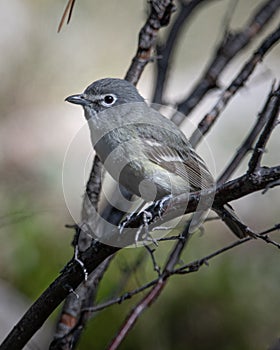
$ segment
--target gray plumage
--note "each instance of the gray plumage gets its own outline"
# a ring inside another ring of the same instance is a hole
[[[157,200],[162,198],[166,195],[172,194],[176,195],[187,192],[201,191],[210,187],[215,183],[204,162],[196,153],[183,133],[175,124],[155,110],[149,107],[133,85],[126,80],[107,78],[96,81],[86,88],[83,94],[70,96],[66,100],[70,102],[82,105],[90,127],[92,142],[97,154],[103,163],[106,169],[116,181],[120,183],[133,193],[141,197],[146,201]]]

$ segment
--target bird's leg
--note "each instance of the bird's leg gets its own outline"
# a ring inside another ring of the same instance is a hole
[[[143,204],[140,208],[140,210],[137,210],[133,211],[127,215],[125,219],[121,222],[120,223],[118,227],[121,235],[122,231],[123,233],[124,228],[128,226],[131,220],[132,220],[136,217],[142,215],[143,220],[143,224],[141,225],[140,225],[135,237],[136,244],[139,240],[140,235],[144,226],[145,232],[147,237],[150,237],[153,242],[153,243],[157,245],[157,243],[154,238],[153,239],[148,231],[148,227],[152,220],[156,216],[160,217],[161,218],[164,213],[166,210],[166,202],[168,202],[172,195],[167,195],[161,199],[154,202],[146,203]],[[157,215],[153,214],[155,211]]]
[[[157,211],[158,209],[158,215],[161,220],[161,218],[166,209],[165,207],[165,203],[173,196],[171,195],[172,194],[164,196],[162,199],[156,201],[154,205],[154,207]]]
[[[137,216],[142,212],[144,207],[145,207],[147,203],[142,203],[139,207],[128,214],[126,215],[125,219],[122,220],[118,226],[118,228],[121,235],[124,229],[133,217]]]
[[[124,220],[119,223],[118,228],[121,235],[124,229],[127,224],[134,215],[138,213],[135,211],[133,211],[127,215]]]
[[[152,215],[149,211],[144,211],[143,213],[143,217],[145,234],[143,238],[148,241],[152,241],[157,247],[158,245],[157,241],[153,238],[149,231],[149,223],[151,220],[153,216]]]
[[[141,211],[141,213],[143,216],[143,224],[139,226],[135,236],[135,245],[136,243],[136,246],[140,239],[140,234],[141,234],[143,229],[144,229],[144,233],[141,238],[142,241],[152,241],[157,247],[158,245],[158,244],[156,240],[152,237],[149,231],[149,223],[152,218],[152,214],[148,211],[144,210],[145,211]],[[140,213],[136,214],[139,215]]]

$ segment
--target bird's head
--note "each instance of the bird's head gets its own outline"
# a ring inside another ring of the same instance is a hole
[[[68,102],[81,105],[84,108],[87,119],[94,115],[107,109],[113,107],[128,103],[144,102],[143,98],[138,92],[135,86],[126,80],[113,78],[105,78],[94,82],[86,88],[82,94],[71,95],[65,99]]]

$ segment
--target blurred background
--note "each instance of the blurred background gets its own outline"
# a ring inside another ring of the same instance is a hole
[[[78,220],[84,188],[93,155],[81,108],[63,102],[66,96],[81,92],[93,81],[105,77],[124,77],[136,49],[138,33],[146,18],[148,7],[146,1],[126,0],[78,0],[70,24],[57,33],[57,27],[67,1],[41,0],[1,0],[0,5],[0,67],[1,73],[0,102],[0,276],[3,295],[0,299],[0,337],[4,336],[28,306],[49,285],[72,255],[71,241],[74,233],[63,226]],[[122,346],[122,349],[241,349],[267,349],[280,335],[279,300],[279,252],[273,247],[255,240],[211,261],[209,268],[203,267],[200,272],[172,279],[160,299],[144,314]],[[280,44],[266,56],[244,88],[231,102],[214,128],[197,151],[207,160],[213,172],[218,174],[228,162],[255,120],[264,103],[274,79],[279,79]],[[224,30],[224,18],[233,1],[212,1],[199,10],[188,25],[177,49],[165,97],[172,104],[185,96],[203,70]],[[145,257],[135,273],[134,268],[140,255],[145,255],[141,249],[124,249],[116,258],[101,284],[98,301],[106,300],[120,292],[134,288],[154,277],[150,258]],[[268,228],[279,222],[279,189],[275,188],[264,195],[258,193],[247,197],[233,204],[242,219],[257,232]],[[136,299],[110,308],[94,317],[79,345],[79,349],[103,348],[113,336]],[[199,258],[235,240],[221,222],[212,222],[206,225],[206,234],[194,236],[184,255],[184,263]],[[260,42],[277,24],[277,15],[270,25],[247,50],[235,59],[221,77],[221,87],[226,86]],[[261,1],[248,0],[238,2],[230,22],[233,29],[241,27]],[[268,145],[263,165],[279,165],[279,130],[275,129]],[[216,101],[220,92],[216,90],[192,115],[192,124],[186,123],[184,131],[189,136],[195,124]],[[141,94],[149,100],[152,92],[153,68],[152,64],[147,67],[138,85]],[[163,263],[168,244],[156,253],[158,261]],[[47,349],[48,340],[33,340],[38,349]],[[52,316],[45,334],[50,331],[58,313]],[[247,164],[246,160],[236,175],[243,173]],[[165,35],[168,28],[160,34]]]

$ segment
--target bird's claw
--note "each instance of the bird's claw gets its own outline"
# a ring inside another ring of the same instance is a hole
[[[171,194],[169,195],[168,195],[159,200],[158,199],[155,203],[155,209],[159,210],[158,211],[157,213],[160,219],[161,219],[164,212],[166,210],[165,205],[166,202],[169,201],[172,196]]]

